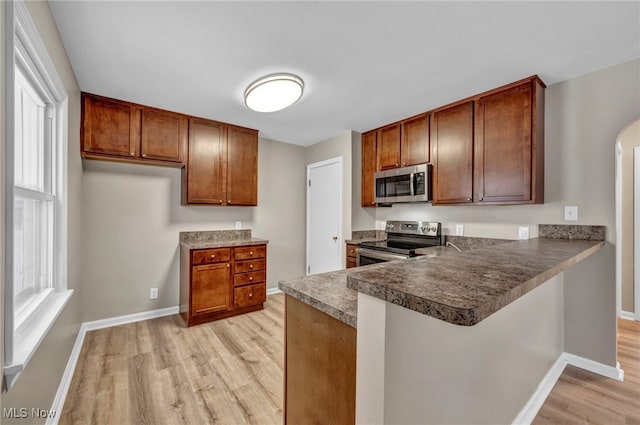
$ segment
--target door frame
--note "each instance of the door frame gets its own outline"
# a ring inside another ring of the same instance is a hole
[[[339,178],[340,184],[338,189],[339,191],[339,203],[338,207],[340,219],[338,235],[339,241],[342,241],[344,215],[344,202],[343,198],[344,194],[344,177],[343,156],[333,158],[317,162],[311,164],[307,164],[307,171],[306,180],[307,180],[306,193],[306,256],[305,275],[309,275],[310,267],[310,185],[310,175],[312,169],[321,167],[337,163],[339,164]],[[344,257],[344,248],[342,244],[340,244],[341,257]]]
[[[633,233],[634,249],[634,317],[636,321],[640,321],[640,146],[635,146],[633,149],[634,163],[634,174],[633,179],[634,183],[633,196],[633,209],[634,235]]]

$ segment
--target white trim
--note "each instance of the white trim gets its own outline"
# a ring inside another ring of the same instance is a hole
[[[619,315],[620,318],[627,320],[635,321],[636,320],[635,316],[633,312],[623,311],[621,311]]]
[[[276,288],[268,288],[266,292],[267,295],[272,295],[282,293],[282,292],[279,288],[275,287]]]
[[[634,170],[633,209],[633,213],[634,233],[633,237],[634,253],[634,300],[635,320],[640,321],[640,147],[637,146],[633,148],[634,158]]]
[[[172,315],[179,313],[179,306],[178,306],[142,312],[82,323],[69,358],[51,407],[50,412],[57,412],[46,420],[46,425],[57,425],[61,413],[63,408],[70,385],[79,357],[84,340],[87,332],[94,330],[140,321]]]
[[[136,313],[120,316],[83,323],[82,326],[86,331],[94,330],[111,327],[129,323],[147,320],[171,315],[179,313],[179,306],[174,306],[166,308]]]
[[[621,142],[617,141],[615,145],[615,224],[616,239],[615,248],[615,273],[616,295],[616,311],[618,316],[620,316],[622,308],[622,227],[622,162],[623,148]]]
[[[537,389],[513,421],[513,424],[530,424],[536,416],[541,407],[552,390],[555,384],[562,374],[567,363],[562,353],[551,367],[542,380],[538,385]]]
[[[310,265],[310,211],[310,194],[309,185],[311,169],[331,165],[336,163],[339,164],[339,174],[340,188],[339,186],[340,201],[338,206],[340,219],[339,222],[339,231],[338,240],[341,245],[341,258],[345,258],[345,251],[346,247],[344,243],[341,243],[343,240],[344,202],[344,181],[343,156],[337,157],[317,162],[311,164],[307,164],[306,185],[306,236],[306,256],[305,275],[309,275]],[[343,265],[341,264],[339,268]]]
[[[526,425],[531,424],[567,365],[571,365],[618,381],[623,381],[624,376],[624,372],[620,367],[619,363],[614,367],[569,353],[562,352],[542,380],[535,391],[525,405],[512,422],[513,425]]]

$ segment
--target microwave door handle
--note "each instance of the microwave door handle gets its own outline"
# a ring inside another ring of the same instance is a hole
[[[414,177],[415,179],[415,173],[413,172],[411,173],[410,174],[410,194],[411,196],[415,196],[415,182]]]

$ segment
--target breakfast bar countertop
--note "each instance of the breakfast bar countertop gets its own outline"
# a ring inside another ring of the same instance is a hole
[[[524,295],[557,274],[561,273],[605,246],[603,226],[572,226],[540,225],[540,238],[508,242],[497,245],[468,250],[460,253],[449,247],[434,247],[432,255],[425,248],[424,256],[309,276],[280,282],[279,287],[283,292],[353,327],[357,327],[357,291],[456,325],[472,326]],[[584,236],[584,227],[595,229],[591,234]],[[584,239],[573,239],[576,235]]]

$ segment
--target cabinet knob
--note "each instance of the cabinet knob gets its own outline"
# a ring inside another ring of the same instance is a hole
[[[403,162],[402,165],[405,166],[406,166],[406,162]]]
[[[135,156],[135,153],[134,152],[130,152],[130,156]]]
[[[399,163],[396,163],[395,166],[398,167],[399,165]]]
[[[249,281],[252,281],[253,279],[253,278],[251,275],[249,278]]]
[[[213,255],[212,253],[210,256],[211,259],[214,259],[215,257],[214,253]]]
[[[253,293],[249,293],[249,298],[252,298],[253,297]]]
[[[226,267],[229,268],[230,268],[230,264],[227,264]]]
[[[143,157],[146,157],[146,154],[144,153],[143,152],[141,156]]]
[[[253,255],[253,251],[250,251],[249,254],[251,257]]]
[[[472,201],[472,198],[470,197],[467,198],[468,201]]]
[[[375,202],[373,201],[372,200],[371,205],[375,205]]]
[[[250,264],[249,268],[252,269],[253,269],[254,265],[252,264]]]
[[[479,200],[482,201],[483,201],[483,197],[479,197]]]
[[[233,202],[231,200],[227,200],[227,204],[231,204]]]
[[[223,200],[219,200],[219,204],[223,204]]]

